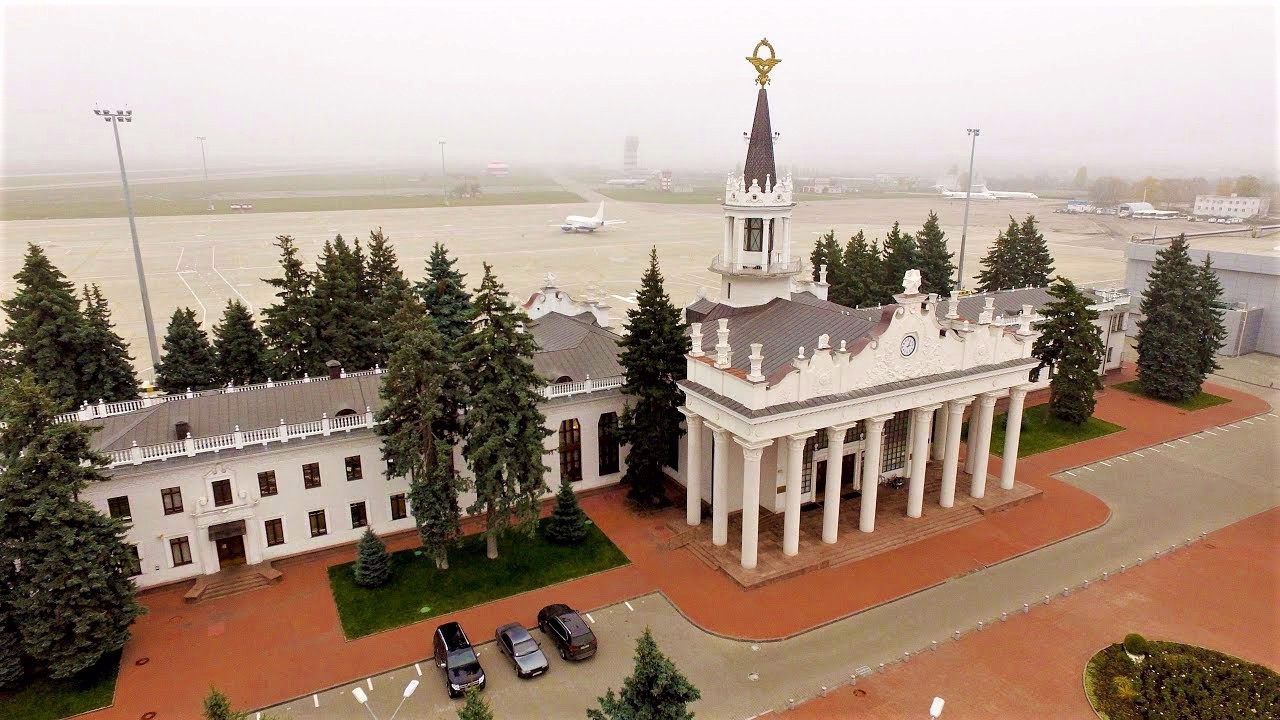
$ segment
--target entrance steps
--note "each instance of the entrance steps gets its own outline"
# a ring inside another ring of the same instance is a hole
[[[184,596],[185,602],[200,602],[236,594],[269,586],[281,578],[283,574],[274,569],[269,561],[253,565],[248,565],[229,569],[197,578],[193,585]]]

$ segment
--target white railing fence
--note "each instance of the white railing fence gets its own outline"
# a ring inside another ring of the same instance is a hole
[[[557,398],[589,393],[617,388],[625,384],[625,376],[621,375],[613,376],[597,379],[593,379],[588,375],[584,381],[575,381],[550,384],[543,389],[543,396],[547,399]]]

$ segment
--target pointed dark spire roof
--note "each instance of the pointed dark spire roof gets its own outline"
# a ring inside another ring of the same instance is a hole
[[[749,189],[754,179],[762,190],[767,182],[776,185],[778,177],[775,166],[774,151],[767,92],[762,86],[758,93],[757,103],[744,167],[744,184]]]

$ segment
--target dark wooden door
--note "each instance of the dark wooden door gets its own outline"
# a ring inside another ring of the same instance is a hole
[[[216,541],[217,550],[220,568],[225,568],[244,565],[246,561],[246,555],[242,536],[236,536]]]

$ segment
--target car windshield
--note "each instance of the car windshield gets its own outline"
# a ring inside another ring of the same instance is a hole
[[[531,638],[515,643],[513,650],[513,654],[517,656],[522,656],[538,650],[538,644]]]
[[[588,644],[594,640],[593,635],[589,632],[573,636],[571,639],[571,644],[578,646]]]
[[[472,648],[468,647],[457,650],[449,654],[448,659],[448,664],[452,667],[459,667],[479,662]]]

